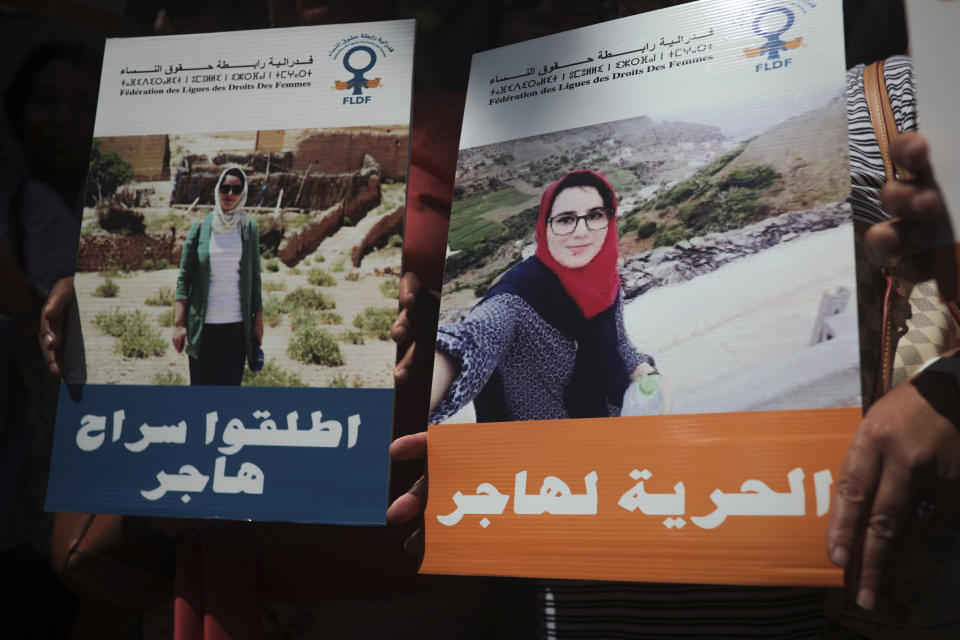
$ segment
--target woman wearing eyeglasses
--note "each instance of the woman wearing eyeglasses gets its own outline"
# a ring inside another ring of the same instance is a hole
[[[245,361],[249,357],[254,360],[263,335],[259,240],[258,225],[242,210],[247,194],[247,180],[241,168],[229,168],[220,175],[215,188],[213,210],[201,221],[195,222],[187,235],[182,252],[176,293],[173,344],[179,353],[186,349],[189,359],[190,385],[240,385]]]
[[[624,393],[631,380],[653,371],[653,359],[637,351],[629,341],[623,326],[623,304],[618,269],[618,237],[615,219],[616,195],[607,180],[596,171],[575,171],[550,185],[542,195],[536,230],[537,246],[535,255],[510,269],[460,323],[438,329],[431,403],[431,425],[447,419],[472,399],[478,422],[619,416]]]

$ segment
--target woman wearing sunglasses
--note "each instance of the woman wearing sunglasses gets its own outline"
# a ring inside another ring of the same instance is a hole
[[[222,171],[215,188],[213,209],[203,220],[194,223],[187,236],[182,250],[176,294],[173,344],[179,353],[185,349],[189,355],[190,385],[240,385],[246,358],[255,360],[263,333],[259,240],[258,225],[242,210],[247,194],[247,180],[242,170],[235,167]]]
[[[542,195],[536,230],[536,254],[510,269],[459,324],[440,327],[437,338],[430,416],[431,425],[449,418],[472,399],[478,422],[593,417],[619,415],[623,396],[630,381],[653,370],[653,359],[634,349],[624,330],[622,297],[618,269],[618,238],[615,217],[617,203],[614,191],[605,178],[592,170],[573,171],[548,187]]]

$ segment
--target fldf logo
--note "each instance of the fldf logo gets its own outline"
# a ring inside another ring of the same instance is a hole
[[[767,55],[766,61],[757,63],[755,67],[756,72],[777,70],[789,66],[792,58],[781,58],[780,53],[799,48],[802,44],[802,36],[788,41],[781,37],[794,26],[796,19],[794,12],[789,8],[782,6],[774,6],[758,13],[752,23],[752,32],[767,41],[760,47],[744,49],[745,56],[749,58]]]
[[[343,97],[342,104],[368,104],[371,99],[371,95],[362,95],[365,89],[381,88],[381,78],[367,79],[365,75],[377,64],[377,55],[372,47],[365,45],[357,45],[348,50],[343,56],[342,63],[344,67],[353,76],[347,81],[335,81],[335,89],[340,90],[351,90],[351,95]]]

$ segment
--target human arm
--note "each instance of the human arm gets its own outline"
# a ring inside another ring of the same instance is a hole
[[[199,265],[197,250],[201,226],[201,222],[195,221],[187,235],[182,248],[175,294],[175,299],[179,301],[187,301],[195,282]]]
[[[253,334],[256,339],[258,345],[262,345],[264,329],[263,318],[263,311],[257,311],[254,316]]]
[[[174,327],[171,339],[173,346],[180,354],[187,345],[187,332],[185,326],[188,300],[196,279],[198,267],[197,247],[201,223],[195,222],[188,233],[181,251],[181,258],[176,287],[174,307]]]
[[[439,309],[439,294],[424,287],[415,275],[408,273],[401,279],[400,292],[401,311],[391,330],[391,334],[403,354],[393,372],[398,385],[408,382],[415,372],[426,368],[432,352],[435,369],[431,386],[429,422],[434,423],[452,415],[480,391],[507,350],[513,338],[515,315],[504,300],[516,296],[499,296],[473,309],[465,320],[454,325],[441,327],[438,333],[434,335]],[[431,350],[435,338],[436,350]]]
[[[70,278],[72,293],[72,277],[75,269],[79,231],[78,224],[55,192],[41,182],[28,181],[15,190],[10,202],[10,220],[18,224],[10,229],[11,241],[20,249],[16,254],[6,243],[0,243],[0,313],[16,321],[16,330],[21,337],[32,338],[37,337],[40,326],[41,309],[48,294],[58,281]]]
[[[257,222],[250,219],[251,245],[251,281],[252,285],[251,298],[251,311],[255,314],[259,313],[261,317],[259,322],[260,328],[260,337],[262,337],[262,315],[263,307],[262,300],[261,257],[259,247],[259,232]]]
[[[914,512],[920,502],[931,502],[935,508],[944,512],[960,507],[955,487],[960,476],[960,425],[953,422],[960,411],[960,391],[955,380],[942,374],[923,371],[908,382],[899,385],[871,406],[857,430],[845,456],[835,488],[835,502],[827,528],[827,552],[832,562],[846,570],[845,583],[861,607],[873,610],[878,593],[892,577],[886,573],[904,531],[916,516]]]
[[[624,305],[622,289],[618,294],[616,305],[616,320],[618,352],[624,364],[626,371],[630,374],[631,380],[635,381],[656,370],[654,359],[649,355],[641,352],[635,347],[626,330],[624,320]]]
[[[844,460],[835,490],[835,501],[827,531],[827,552],[832,562],[846,569],[846,583],[861,606],[870,610],[875,605],[877,591],[883,587],[884,576],[915,502],[933,496],[960,476],[960,443],[955,416],[960,404],[960,390],[942,386],[949,381],[943,375],[924,372],[908,383],[899,385],[872,406],[860,424]],[[908,132],[895,140],[890,150],[896,163],[918,174],[918,182],[890,182],[882,189],[883,203],[894,220],[871,227],[864,242],[872,258],[897,267],[897,272],[912,280],[937,277],[942,297],[956,298],[956,270],[950,245],[945,258],[935,246],[947,223],[943,200],[930,179],[926,143],[920,135]],[[960,503],[954,496],[943,495],[942,511]]]
[[[63,348],[65,343],[67,327],[67,313],[75,298],[73,276],[57,280],[44,304],[40,314],[40,330],[39,337],[40,347],[49,371],[53,375],[59,377],[63,372]]]
[[[400,294],[401,311],[391,331],[392,338],[398,343],[402,356],[395,370],[394,374],[398,387],[416,387],[418,377],[431,374],[428,358],[434,339],[439,296],[427,290],[412,273],[407,273],[401,281]],[[402,525],[420,516],[425,508],[428,484],[425,472],[407,491],[395,499],[389,506],[386,513],[388,523],[392,525]],[[434,351],[434,361],[430,389],[429,412],[433,411],[440,403],[455,375],[454,364],[443,354]],[[420,460],[425,461],[427,449],[427,431],[422,431],[397,438],[390,446],[389,455],[396,462]],[[416,529],[404,542],[404,550],[414,556],[422,554],[424,541],[422,527]]]
[[[433,353],[439,307],[439,293],[426,288],[413,272],[408,272],[401,278],[399,299],[401,310],[391,330],[391,336],[397,344],[401,357],[394,371],[394,377],[398,388],[411,390],[429,386],[423,378],[431,376],[429,355]],[[404,524],[421,514],[425,505],[427,482],[424,474],[419,479],[390,505],[386,515],[389,523],[395,525]],[[427,431],[422,431],[400,437],[391,444],[389,451],[391,458],[398,462],[426,459]],[[423,541],[422,530],[418,528],[406,541],[404,547],[410,554],[417,555],[422,548]]]
[[[261,257],[259,249],[259,231],[256,221],[252,220],[250,222],[251,227],[252,261],[251,267],[252,271],[251,276],[252,284],[251,309],[254,315],[253,334],[258,345],[262,344],[264,331],[263,316],[262,293],[261,266]]]
[[[395,381],[399,384],[407,383],[417,372],[422,372],[429,362],[429,356],[433,349],[436,337],[440,293],[426,288],[414,273],[408,272],[401,277],[399,300],[401,309],[391,329],[391,336],[402,355],[394,370]]]
[[[535,313],[530,306],[519,297],[511,294],[504,294],[491,297],[473,308],[464,320],[438,328],[434,362],[437,367],[431,386],[431,410],[428,422],[433,425],[449,418],[471,401],[481,392],[496,369],[504,360],[513,347],[519,326],[533,321],[532,317]]]
[[[434,356],[433,373],[429,406],[430,413],[437,408],[447,392],[456,375],[456,364],[447,356],[440,352],[435,352]]]
[[[186,301],[177,299],[174,303],[174,327],[172,335],[172,344],[178,353],[182,353],[187,344],[187,334],[185,325],[186,305]]]
[[[476,383],[484,384],[512,340],[513,315],[507,307],[487,302],[475,309],[459,324],[444,328],[439,338],[450,349],[460,354],[467,366],[456,356],[447,356],[443,351],[431,349],[438,310],[438,295],[425,289],[414,275],[408,273],[401,282],[400,293],[401,312],[392,330],[392,336],[400,345],[402,356],[395,372],[398,387],[413,387],[425,376],[430,376],[430,423],[435,423],[438,416],[451,414],[472,398],[470,391]],[[421,514],[425,503],[427,480],[423,475],[411,488],[392,503],[387,512],[388,521],[392,524],[404,524]],[[420,432],[398,438],[390,447],[390,456],[397,462],[426,458],[427,432]],[[422,531],[417,529],[404,546],[410,553],[417,553],[422,547]],[[455,383],[458,400],[446,397]],[[466,355],[465,348],[478,344],[484,345]],[[440,412],[434,411],[441,403],[447,406]],[[430,355],[435,359],[431,376]]]
[[[422,514],[426,503],[428,483],[426,475],[422,475],[411,487],[407,492],[396,498],[387,509],[386,516],[388,523],[392,525],[400,525],[410,521]],[[425,460],[427,451],[427,431],[401,436],[390,445],[389,454],[394,461],[400,462],[414,460]],[[419,528],[404,542],[404,550],[413,555],[419,555],[423,548],[423,530]]]
[[[623,296],[621,291],[617,304],[616,315],[618,343],[618,350],[630,379],[630,384],[636,384],[648,375],[653,374],[659,375],[654,358],[650,355],[639,351],[633,344],[625,328],[623,313]],[[668,413],[672,407],[672,395],[661,376],[658,387],[663,399],[661,413]]]

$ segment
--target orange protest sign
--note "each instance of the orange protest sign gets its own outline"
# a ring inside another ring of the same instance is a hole
[[[851,217],[841,7],[836,3],[797,8],[705,0],[481,52],[473,58],[462,124],[431,389],[424,572],[581,579],[784,585],[838,585],[842,577],[826,558],[824,538],[833,481],[860,416],[862,395],[853,230]]]
[[[437,573],[670,582],[835,586],[842,583],[842,574],[827,559],[823,543],[832,490],[845,450],[861,417],[858,408],[827,409],[446,425],[432,426],[429,432],[430,493],[426,513],[426,552],[420,571]]]

